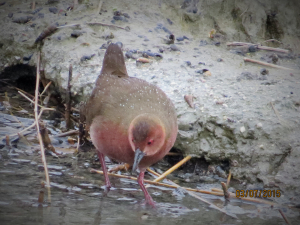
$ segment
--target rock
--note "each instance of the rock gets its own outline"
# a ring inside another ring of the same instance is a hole
[[[123,46],[123,43],[121,42],[116,42],[116,43],[122,50]]]
[[[204,46],[207,45],[207,41],[205,40],[201,40],[200,42],[200,46]]]
[[[82,62],[92,59],[93,56],[94,58],[95,54],[90,54],[92,55],[85,55],[81,57],[80,61]]]
[[[184,41],[184,38],[182,37],[177,37],[176,40],[179,41]]]
[[[33,55],[33,53],[23,56],[23,60],[25,61],[29,61]]]
[[[13,18],[12,22],[13,21],[15,23],[25,24],[26,23],[30,21],[33,17],[31,16],[18,16],[20,17]]]
[[[189,61],[185,61],[185,63],[187,66],[191,66],[191,62]]]
[[[128,20],[123,16],[113,16],[113,19],[117,21],[121,21],[128,22]]]
[[[130,18],[130,17],[127,13],[123,13],[123,16],[126,18]]]
[[[252,73],[248,72],[242,72],[240,76],[237,77],[237,81],[246,80],[254,80],[258,79],[257,75],[253,75]]]
[[[115,16],[121,16],[122,15],[121,11],[114,11],[113,14]]]
[[[82,35],[83,33],[83,31],[79,30],[73,30],[71,34],[71,37],[75,37],[76,38]]]
[[[241,127],[240,128],[240,132],[243,133],[246,131],[245,127],[243,126]]]
[[[171,34],[166,38],[168,39],[164,39],[164,43],[169,45],[170,44],[174,44],[175,38],[176,37],[172,34]]]
[[[257,47],[253,45],[250,45],[248,50],[250,51],[248,52],[256,52],[257,51]]]
[[[58,10],[56,7],[50,7],[49,10],[51,12],[54,14],[57,14]]]
[[[31,161],[32,160],[22,159],[12,159],[13,162],[20,163],[30,163]]]
[[[175,44],[171,44],[170,47],[171,50],[174,51],[180,51],[180,50]]]
[[[260,73],[263,75],[269,74],[269,71],[267,69],[263,68],[260,70]]]
[[[168,22],[171,26],[173,23],[168,17],[167,19]]]
[[[219,58],[216,60],[219,62],[223,62],[223,59]]]
[[[263,124],[262,126],[262,123],[257,123],[256,126],[258,128],[262,128]]]
[[[208,71],[207,69],[204,69],[195,71],[197,73],[202,74]]]

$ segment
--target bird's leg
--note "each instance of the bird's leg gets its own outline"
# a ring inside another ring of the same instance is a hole
[[[99,159],[101,163],[103,172],[105,179],[105,194],[106,194],[110,191],[111,185],[108,175],[107,169],[106,166],[104,157],[103,153],[99,152],[100,151],[97,151]]]
[[[147,203],[153,207],[155,207],[155,206],[154,202],[152,198],[145,187],[143,183],[144,181],[144,175],[145,171],[141,171],[139,174],[138,179],[137,178],[138,183],[140,186],[144,194],[146,202]]]

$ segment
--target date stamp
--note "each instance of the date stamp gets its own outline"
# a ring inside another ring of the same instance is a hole
[[[254,197],[258,198],[262,197],[264,198],[271,197],[275,197],[279,198],[281,195],[281,190],[277,189],[278,190],[260,190],[256,189],[252,190],[243,190],[239,189],[241,190],[236,190],[236,197]]]

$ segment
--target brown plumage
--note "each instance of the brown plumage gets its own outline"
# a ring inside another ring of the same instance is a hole
[[[105,54],[102,70],[96,81],[96,84],[90,97],[82,111],[82,113],[86,118],[87,127],[90,129],[90,133],[93,143],[97,149],[100,160],[102,164],[104,173],[106,173],[104,158],[105,155],[118,161],[133,165],[133,171],[138,167],[140,171],[138,182],[144,192],[147,204],[154,205],[152,198],[148,193],[143,184],[143,180],[145,169],[165,156],[174,144],[177,134],[177,118],[174,106],[171,101],[161,89],[141,79],[129,77],[126,68],[123,53],[118,45],[114,44],[110,44]],[[107,189],[111,188],[107,174],[105,176]]]

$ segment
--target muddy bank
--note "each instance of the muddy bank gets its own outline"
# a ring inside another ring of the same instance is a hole
[[[198,1],[160,1],[142,2],[128,1],[120,3],[116,1],[104,2],[101,9],[101,14],[97,14],[98,1],[82,2],[71,11],[66,10],[71,6],[69,1],[61,1],[47,4],[43,1],[37,1],[37,10],[30,10],[28,3],[17,4],[8,2],[0,6],[1,14],[0,62],[1,78],[6,79],[14,75],[10,71],[21,64],[30,71],[34,71],[36,54],[35,40],[48,25],[60,26],[80,23],[80,26],[60,28],[44,39],[41,49],[42,57],[42,66],[46,79],[53,81],[52,92],[57,93],[64,99],[67,83],[69,65],[72,63],[74,80],[72,90],[74,106],[88,96],[101,69],[101,65],[107,41],[122,42],[124,51],[128,59],[126,63],[129,75],[141,78],[160,87],[172,100],[176,107],[179,125],[179,132],[175,147],[184,153],[202,157],[209,163],[217,165],[224,161],[230,163],[234,178],[245,181],[245,185],[258,182],[267,187],[278,187],[292,194],[299,193],[300,149],[299,137],[300,125],[299,103],[300,99],[299,50],[299,15],[296,9],[299,2],[266,1],[264,4],[257,2],[249,4],[245,1],[216,1],[209,3]],[[295,69],[290,71],[267,68],[242,61],[245,56],[255,59],[268,61],[274,57],[270,52],[237,48],[229,48],[225,45],[227,41],[242,41],[262,44],[293,50],[287,54],[275,53],[278,59],[275,64]],[[150,58],[150,63],[142,64],[136,62],[136,57],[140,57],[149,50],[162,56]],[[27,82],[34,73],[29,73],[13,79],[17,84]],[[184,100],[184,95],[193,95],[195,108],[190,108]],[[99,23],[119,26],[115,27],[92,25],[87,23]],[[175,35],[174,45],[169,40],[170,33]],[[210,70],[211,77],[203,73],[203,69]],[[261,69],[268,69],[268,74],[262,75]],[[279,42],[262,42],[274,38]],[[208,38],[213,28],[213,38]]]

